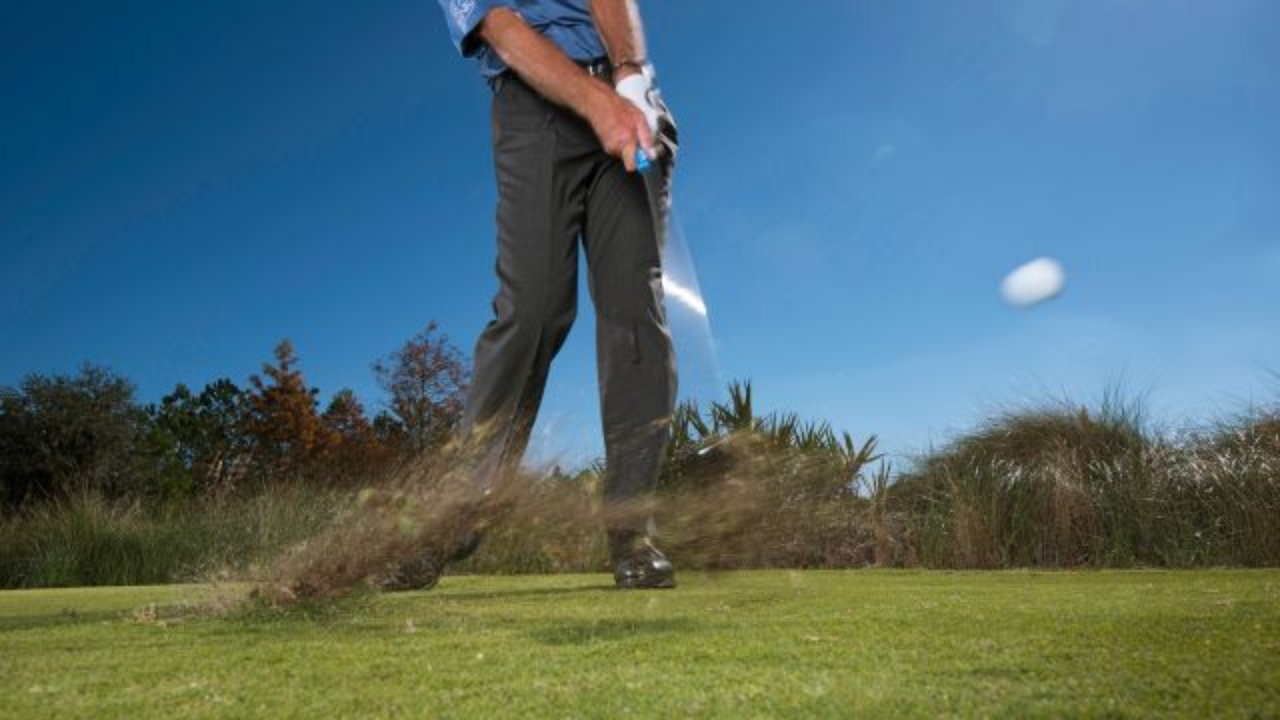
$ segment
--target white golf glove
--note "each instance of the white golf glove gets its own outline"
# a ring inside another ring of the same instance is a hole
[[[644,115],[650,130],[656,141],[660,112],[657,107],[656,96],[657,90],[653,83],[651,71],[646,65],[643,72],[631,74],[624,78],[615,85],[616,92],[637,107]]]

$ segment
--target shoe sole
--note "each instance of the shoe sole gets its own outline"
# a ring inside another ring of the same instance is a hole
[[[670,578],[654,583],[639,582],[631,583],[616,583],[616,589],[621,590],[654,589],[673,589],[677,586],[674,578]]]

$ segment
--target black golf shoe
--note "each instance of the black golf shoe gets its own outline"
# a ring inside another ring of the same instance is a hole
[[[617,589],[649,589],[672,588],[676,586],[674,566],[668,558],[650,542],[649,538],[645,538],[627,555],[614,561],[614,577]]]
[[[476,532],[470,534],[456,546],[454,551],[448,555],[436,550],[429,550],[410,560],[398,564],[383,578],[379,585],[382,590],[390,591],[430,590],[435,586],[447,565],[464,561],[477,550],[483,539],[483,533]]]
[[[431,590],[438,582],[444,566],[435,553],[428,552],[418,556],[412,560],[399,563],[381,580],[380,585],[381,590],[393,592],[416,590]]]

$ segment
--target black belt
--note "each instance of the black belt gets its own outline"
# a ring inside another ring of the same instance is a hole
[[[584,69],[590,76],[612,84],[613,67],[607,57],[587,61],[575,60],[575,64]],[[515,74],[510,68],[506,68],[499,74],[489,79],[489,85],[493,91],[497,92],[507,76]]]

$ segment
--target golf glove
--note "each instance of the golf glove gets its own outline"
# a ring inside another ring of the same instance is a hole
[[[644,114],[651,133],[657,138],[661,107],[657,89],[653,82],[652,72],[647,65],[643,72],[635,73],[624,78],[615,85],[616,92],[634,105]]]

